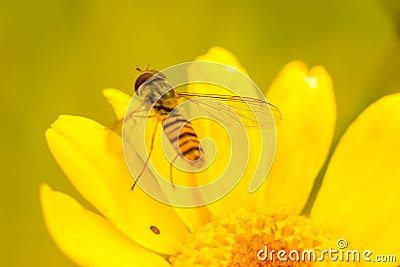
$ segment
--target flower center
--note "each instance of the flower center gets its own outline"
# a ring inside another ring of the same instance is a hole
[[[189,235],[176,254],[169,259],[172,265],[176,267],[187,266],[227,266],[231,267],[286,266],[315,266],[321,256],[321,252],[330,248],[337,249],[335,238],[314,225],[310,219],[303,216],[291,215],[279,213],[269,215],[262,212],[247,212],[242,210],[234,213],[212,217],[210,222],[200,227],[196,232]],[[353,263],[333,262],[326,256],[323,262],[325,266],[353,266]]]

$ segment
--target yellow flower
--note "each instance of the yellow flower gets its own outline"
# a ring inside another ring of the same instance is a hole
[[[267,99],[278,106],[284,118],[277,128],[277,149],[274,163],[267,179],[257,192],[249,195],[247,189],[249,178],[248,173],[235,189],[222,199],[208,206],[196,208],[175,208],[161,203],[146,195],[140,188],[130,191],[132,179],[124,161],[120,136],[96,122],[86,118],[73,116],[60,116],[46,133],[49,148],[66,175],[77,189],[97,210],[99,214],[87,210],[66,194],[54,191],[47,185],[41,185],[40,195],[45,221],[52,236],[62,251],[81,266],[289,266],[312,266],[320,264],[327,266],[362,266],[375,264],[362,261],[358,263],[334,262],[325,261],[321,263],[261,261],[257,257],[257,253],[267,245],[272,249],[320,250],[330,247],[337,249],[337,238],[344,238],[352,249],[373,251],[372,260],[377,255],[396,255],[399,251],[400,230],[398,226],[400,195],[400,94],[387,96],[368,107],[352,124],[342,137],[331,158],[323,182],[309,216],[300,215],[313,187],[314,181],[328,155],[332,141],[336,118],[336,106],[330,76],[320,65],[309,70],[301,61],[294,61],[285,66],[267,94]],[[123,116],[131,97],[117,90],[108,89],[103,92],[120,120]],[[215,47],[198,59],[223,63],[244,70],[232,54],[221,48]],[[397,266],[392,261],[378,266]]]

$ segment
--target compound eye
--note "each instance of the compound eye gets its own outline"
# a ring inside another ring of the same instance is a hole
[[[153,76],[153,73],[145,73],[141,74],[136,80],[135,85],[135,92],[137,92],[138,88],[146,81],[152,76]]]

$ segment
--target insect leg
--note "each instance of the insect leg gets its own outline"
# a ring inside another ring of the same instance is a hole
[[[157,121],[155,126],[154,131],[152,136],[150,150],[147,158],[145,162],[145,164],[135,181],[131,188],[132,191],[137,183],[144,172],[147,166],[151,156],[154,146],[155,134],[156,134],[159,122],[160,121]]]
[[[173,182],[172,172],[173,170],[173,165],[176,159],[178,158],[179,154],[179,152],[173,159],[170,163],[170,181],[173,187],[175,188],[175,186]]]
[[[117,122],[112,125],[108,127],[106,127],[106,130],[110,130],[113,131],[120,127],[122,127],[122,125],[124,121],[123,117],[122,119],[118,120]]]

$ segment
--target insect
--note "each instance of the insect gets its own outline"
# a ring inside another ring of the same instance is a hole
[[[228,123],[240,123],[247,127],[266,127],[274,125],[274,121],[281,121],[281,115],[277,107],[265,101],[256,98],[244,97],[233,95],[211,94],[184,92],[178,92],[168,83],[167,78],[164,73],[154,70],[136,68],[142,74],[135,80],[135,92],[142,97],[143,101],[140,106],[128,115],[133,118],[140,117],[141,113],[151,106],[151,115],[147,117],[156,118],[157,122],[152,135],[150,149],[143,168],[135,180],[131,189],[132,191],[148,165],[153,149],[155,134],[160,122],[163,130],[177,154],[170,163],[170,179],[173,186],[172,174],[173,164],[178,157],[181,157],[192,163],[202,160],[201,156],[203,151],[200,146],[200,142],[195,130],[190,122],[183,115],[176,111],[176,107],[181,103],[185,101],[191,101],[209,116]],[[265,119],[261,123],[253,113],[262,114]]]
[[[154,233],[158,235],[159,234],[162,232],[159,230],[160,229],[155,226],[153,224],[151,227],[150,225],[150,230]]]

